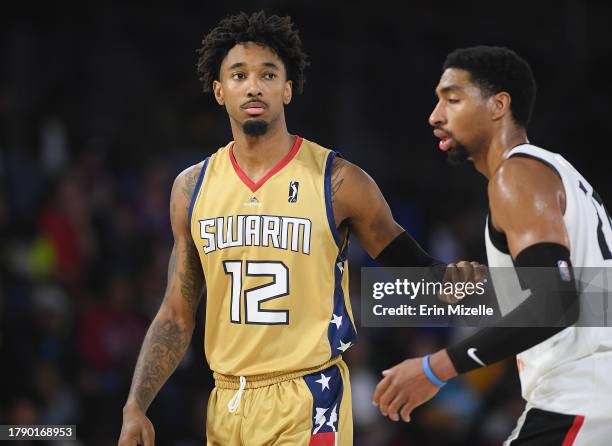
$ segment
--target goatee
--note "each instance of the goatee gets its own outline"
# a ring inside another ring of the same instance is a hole
[[[268,124],[266,121],[259,119],[249,119],[243,123],[243,132],[248,136],[253,136],[255,137],[264,135],[268,129]]]
[[[447,160],[450,164],[455,166],[460,165],[468,161],[471,155],[465,146],[461,145],[458,145],[451,149],[447,153]]]

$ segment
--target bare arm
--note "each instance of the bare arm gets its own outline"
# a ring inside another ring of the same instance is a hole
[[[569,249],[569,239],[563,218],[565,207],[565,193],[561,179],[551,169],[540,162],[530,159],[516,157],[506,161],[491,180],[488,186],[489,202],[494,226],[506,234],[510,253],[514,259],[524,250],[533,245],[545,242],[556,243]],[[441,379],[446,380],[456,376],[457,372],[446,350],[442,350],[432,355],[431,366]]]
[[[167,287],[161,306],[146,335],[137,361],[130,391],[124,410],[124,422],[119,445],[135,445],[142,441],[146,444],[153,444],[151,439],[152,433],[143,432],[144,414],[162,386],[178,366],[190,342],[194,327],[196,311],[204,283],[204,279],[198,254],[191,236],[188,218],[188,208],[202,165],[196,165],[185,170],[176,178],[172,190],[170,204],[171,221],[174,238],[174,244],[169,262]]]
[[[537,243],[548,242],[557,243],[569,249],[569,239],[563,218],[565,207],[565,194],[561,179],[550,168],[535,160],[525,158],[515,157],[506,161],[491,180],[488,187],[488,191],[493,225],[506,234],[510,251],[513,258],[526,248]]]
[[[523,251],[531,246],[546,242],[561,245],[569,249],[569,240],[563,218],[565,207],[565,194],[561,180],[552,170],[538,161],[522,158],[513,158],[506,161],[489,183],[489,199],[494,226],[506,234],[511,255],[515,259]],[[472,346],[485,363],[489,364],[513,355],[541,342],[563,327],[535,332],[527,331],[523,328],[510,325],[509,327],[490,327],[484,328],[460,343],[431,355],[429,362],[434,374],[443,381],[453,378],[458,374],[448,352],[450,350],[469,352]],[[374,403],[379,404],[381,412],[396,421],[400,418],[409,422],[412,410],[432,398],[439,390],[423,373],[422,359],[408,359],[384,373],[385,377],[378,385],[373,398]],[[526,303],[534,297],[529,297]]]
[[[339,227],[346,222],[359,239],[361,244],[369,255],[374,258],[396,237],[405,230],[393,218],[390,208],[377,185],[369,175],[357,166],[343,159],[337,157],[333,160],[331,186],[332,202],[336,224]]]

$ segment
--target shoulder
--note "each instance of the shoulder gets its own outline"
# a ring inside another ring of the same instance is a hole
[[[333,161],[331,177],[331,197],[334,208],[334,212],[339,217],[337,221],[342,221],[347,218],[365,217],[365,215],[375,213],[381,203],[385,203],[384,199],[375,181],[362,169],[356,165],[340,157],[336,157]]]
[[[555,171],[543,162],[536,159],[523,157],[512,157],[504,161],[488,183],[488,194],[491,207],[517,207],[526,206],[539,200],[556,199],[559,193],[563,193],[563,187],[561,179]]]
[[[174,181],[172,195],[173,198],[182,199],[190,201],[193,195],[204,164],[204,161],[198,163],[188,167],[178,174]]]
[[[350,182],[373,182],[373,180],[363,169],[339,156],[335,156],[333,160],[331,170],[332,178],[341,175],[345,179]]]

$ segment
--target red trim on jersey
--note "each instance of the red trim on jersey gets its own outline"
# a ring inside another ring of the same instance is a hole
[[[284,167],[293,159],[299,150],[300,147],[303,140],[300,136],[296,136],[295,143],[287,155],[277,164],[270,170],[256,183],[251,180],[240,167],[237,162],[233,153],[234,143],[232,143],[229,152],[232,165],[237,175],[248,188],[253,192],[260,188],[267,180]]]
[[[309,446],[336,446],[336,438],[337,432],[327,432],[325,433],[319,433],[312,435],[309,442]]]
[[[563,440],[562,446],[571,446],[574,442],[576,438],[578,433],[584,422],[584,416],[578,415],[574,417],[573,423],[565,437],[564,442]]]

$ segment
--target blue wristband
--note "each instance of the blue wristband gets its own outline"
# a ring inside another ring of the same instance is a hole
[[[430,366],[429,361],[430,355],[428,354],[422,358],[423,368],[426,375],[432,383],[438,387],[443,387],[446,383],[446,382],[439,379],[433,372]]]

